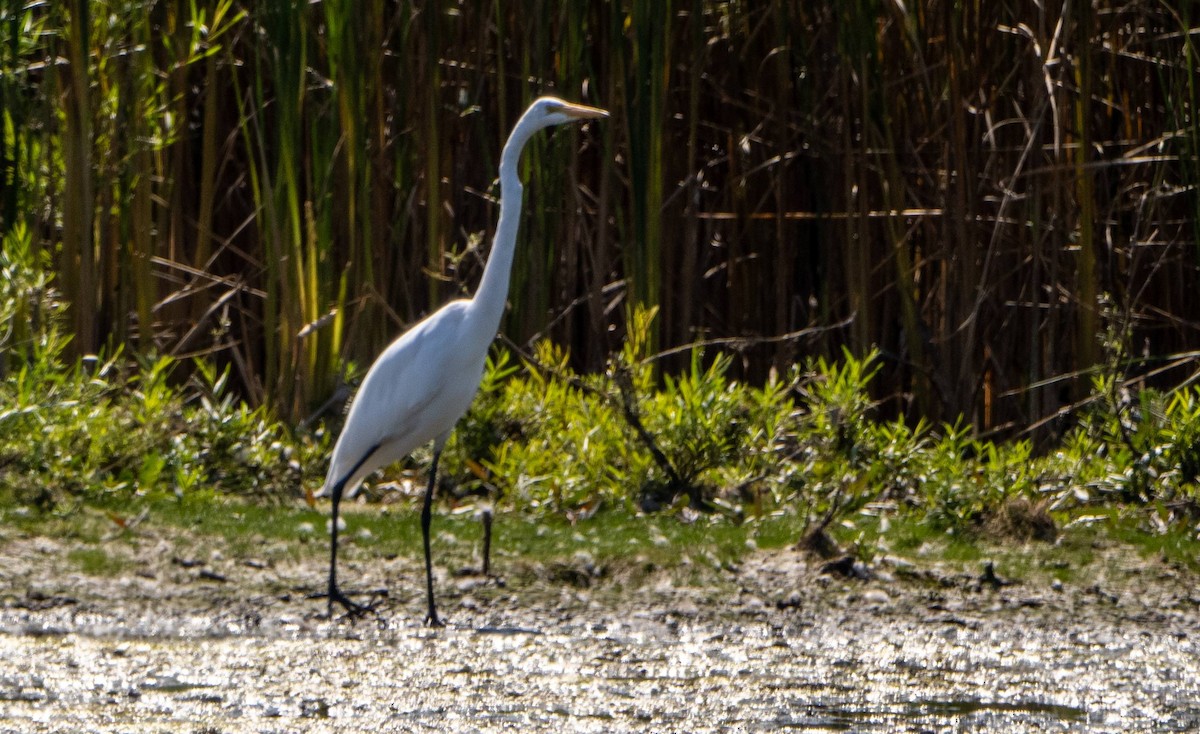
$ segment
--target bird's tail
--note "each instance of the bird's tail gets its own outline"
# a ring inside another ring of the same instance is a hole
[[[333,475],[336,462],[332,460],[330,466],[322,486],[313,496],[317,498],[327,497],[331,497],[333,488],[337,480]]]
[[[361,486],[361,482],[355,484],[355,486],[346,491],[346,482],[351,477],[334,473],[338,468],[336,462],[332,462],[324,482],[322,486],[313,496],[317,498],[328,497],[332,497],[335,491],[340,487],[342,491],[341,496],[348,499],[353,498],[357,493]]]
[[[339,459],[339,453],[336,447],[323,486],[314,496],[319,497],[332,497],[335,492],[341,492],[340,497],[353,498],[356,494],[361,485],[361,476],[351,482],[360,469],[375,452],[379,447],[378,443],[369,449],[353,466],[347,467],[345,463]]]

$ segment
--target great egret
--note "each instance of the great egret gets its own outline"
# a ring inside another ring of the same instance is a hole
[[[502,151],[499,168],[501,193],[499,220],[491,252],[474,298],[451,301],[412,327],[382,352],[369,370],[354,399],[344,427],[334,449],[325,483],[318,495],[331,497],[332,509],[330,567],[328,581],[328,612],[331,617],[335,600],[353,615],[368,610],[345,596],[337,586],[338,507],[343,496],[353,496],[366,475],[401,459],[420,446],[433,441],[433,457],[421,514],[427,590],[427,626],[441,626],[435,607],[430,549],[431,504],[440,454],[456,422],[467,410],[479,386],[489,345],[496,335],[505,305],[524,191],[517,170],[522,149],[534,133],[549,126],[607,116],[607,111],[543,96],[532,103],[514,127]]]

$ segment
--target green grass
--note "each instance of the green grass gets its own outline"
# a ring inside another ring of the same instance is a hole
[[[575,583],[558,571],[578,567],[582,558],[596,567],[598,575],[618,585],[635,583],[658,570],[688,583],[709,586],[730,580],[730,573],[753,552],[791,552],[804,527],[797,516],[778,513],[758,521],[736,524],[709,515],[686,521],[673,514],[639,515],[616,509],[573,522],[559,516],[543,517],[517,512],[498,512],[494,523],[493,562],[501,574],[513,578],[541,577]],[[1135,579],[1146,568],[1161,564],[1200,573],[1200,542],[1184,531],[1152,532],[1130,514],[1112,513],[1091,522],[1076,524],[1062,531],[1055,542],[1012,542],[972,533],[947,534],[914,517],[893,517],[882,531],[878,516],[858,515],[830,529],[838,543],[863,557],[875,569],[899,567],[936,571],[940,576],[978,577],[986,563],[993,563],[999,576],[1033,587],[1054,580],[1082,585]],[[119,549],[146,531],[173,539],[175,553],[188,558],[196,548],[220,547],[225,556],[270,561],[324,559],[328,551],[327,506],[309,507],[301,503],[269,506],[236,498],[212,495],[184,500],[144,499],[127,515],[118,515],[111,507],[89,506],[67,514],[0,514],[0,524],[24,533],[72,540],[67,559],[86,575],[118,577],[131,566]],[[400,556],[417,562],[422,554],[416,505],[350,505],[345,511],[344,557],[364,560]],[[438,565],[449,569],[476,568],[482,531],[474,512],[442,507],[433,520],[433,546]],[[139,522],[123,530],[116,520],[127,521],[132,514]]]
[[[691,522],[683,522],[674,515],[638,516],[620,509],[573,523],[560,516],[541,517],[517,512],[499,512],[493,525],[495,554],[523,564],[548,563],[570,559],[583,550],[600,565],[623,564],[631,560],[653,567],[674,567],[690,561],[718,567],[739,561],[750,547],[777,548],[792,542],[800,530],[795,517],[775,516],[758,523],[735,525],[714,516],[702,516]],[[252,555],[260,551],[267,541],[285,541],[296,553],[327,552],[328,513],[326,504],[314,509],[302,504],[269,506],[228,497],[213,496],[182,502],[165,500],[147,501],[148,522],[186,529],[196,534],[221,537],[234,553]],[[394,555],[419,557],[421,545],[419,519],[415,505],[343,505],[344,538],[350,552],[380,557]],[[474,512],[456,512],[443,506],[436,511],[432,526],[433,545],[449,565],[470,562],[482,539],[482,527]],[[47,520],[48,526],[61,533],[63,520]],[[36,533],[36,523],[25,522],[25,529]],[[88,524],[81,517],[78,527]]]
[[[79,547],[68,551],[68,559],[74,564],[85,574],[93,576],[116,576],[121,574],[129,568],[124,561],[101,547]]]
[[[1141,519],[1126,513],[1111,511],[1107,535],[1115,542],[1133,548],[1144,557],[1158,557],[1172,564],[1179,565],[1194,571],[1200,570],[1200,540],[1194,533],[1173,531],[1162,532],[1149,530]]]
[[[890,515],[884,529],[878,516],[860,515],[832,528],[832,537],[870,562],[881,562],[886,557],[921,568],[938,566],[947,572],[978,575],[986,562],[992,562],[1001,576],[1020,581],[1055,580],[1078,583],[1132,573],[1131,569],[1161,563],[1195,573],[1200,571],[1200,540],[1187,526],[1149,528],[1142,513],[1114,509],[1098,512],[1077,509],[1054,517],[1061,530],[1053,542],[998,537],[983,530],[949,532],[915,513]]]

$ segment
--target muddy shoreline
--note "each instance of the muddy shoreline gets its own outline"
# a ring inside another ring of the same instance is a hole
[[[1194,576],[1153,561],[1130,562],[1126,571],[1078,584],[1015,581],[999,569],[952,573],[882,560],[845,576],[797,550],[757,552],[713,581],[699,584],[679,570],[596,569],[584,552],[561,568],[521,568],[503,583],[439,568],[439,599],[449,627],[425,630],[418,564],[407,558],[349,560],[345,572],[359,590],[389,589],[378,616],[355,621],[323,618],[323,564],[317,556],[266,561],[215,550],[180,555],[177,544],[148,541],[130,551],[140,558],[134,573],[98,577],[71,569],[63,542],[33,536],[0,543],[0,732],[133,731],[260,732],[309,731],[845,731],[1190,731],[1200,728],[1200,590]]]

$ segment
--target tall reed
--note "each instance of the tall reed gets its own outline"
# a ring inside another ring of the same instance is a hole
[[[486,4],[197,0],[182,5],[134,0],[78,0],[52,5],[5,0],[0,6],[4,182],[0,226],[26,219],[34,248],[52,251],[78,354],[123,342],[182,355],[204,353],[233,365],[244,395],[296,421],[313,416],[399,329],[476,284],[495,222],[495,164],[511,122],[533,96],[552,92],[609,108],[609,122],[537,139],[522,166],[529,194],[504,332],[520,341],[545,333],[568,348],[577,367],[601,368],[623,333],[626,301],[659,308],[657,345],[667,349],[703,337],[737,345],[733,374],[757,380],[807,354],[879,348],[886,367],[872,386],[890,409],[912,416],[967,417],[979,430],[1015,430],[1070,409],[1102,354],[1095,336],[1119,315],[1148,355],[1184,354],[1200,346],[1196,321],[1200,254],[1194,8],[1140,0],[1101,12],[1088,3],[1009,5],[972,0],[919,3],[681,0],[667,7],[644,0],[613,4],[550,0]],[[1154,378],[1183,378],[1182,366]]]
[[[645,307],[658,306],[663,288],[661,265],[664,251],[662,212],[668,176],[664,146],[670,49],[668,16],[654,0],[634,0],[629,16],[630,32],[629,64],[626,72],[624,110],[628,133],[630,218],[631,226],[625,246],[625,273],[635,302]]]
[[[1092,132],[1093,54],[1092,37],[1096,30],[1092,22],[1093,11],[1089,2],[1075,3],[1073,63],[1076,97],[1073,101],[1073,160],[1076,193],[1078,248],[1075,289],[1078,316],[1075,346],[1078,363],[1083,366],[1096,365],[1099,349],[1100,326],[1099,317],[1099,269],[1097,261],[1097,251],[1101,245],[1096,232],[1097,212],[1095,197],[1092,147],[1094,140]],[[1081,381],[1076,386],[1076,398],[1082,398],[1091,388]]]
[[[69,310],[74,350],[79,354],[92,353],[99,345],[99,327],[97,313],[96,259],[94,245],[94,173],[92,150],[93,113],[91,87],[90,4],[85,0],[71,0],[65,31],[67,63],[59,68],[59,81],[64,97],[64,125],[62,135],[64,170],[62,225],[62,245],[59,283]]]

